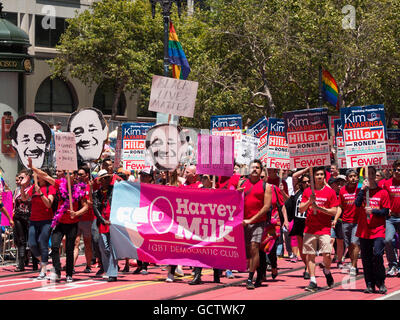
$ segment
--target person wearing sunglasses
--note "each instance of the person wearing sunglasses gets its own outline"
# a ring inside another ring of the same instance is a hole
[[[386,221],[385,248],[389,266],[387,276],[392,277],[400,274],[400,261],[397,256],[395,248],[393,246],[393,240],[396,234],[400,232],[400,159],[393,163],[393,176],[389,179],[385,181],[383,185],[383,189],[387,191],[389,195],[390,200],[390,204],[389,217]]]

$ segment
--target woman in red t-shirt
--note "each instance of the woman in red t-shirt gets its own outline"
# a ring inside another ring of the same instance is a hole
[[[32,253],[41,263],[41,269],[37,280],[45,280],[46,276],[46,271],[48,260],[48,247],[51,230],[51,223],[53,216],[52,204],[56,193],[55,188],[38,175],[37,178],[37,184],[34,184],[25,192],[24,188],[21,188],[21,199],[28,202],[31,198],[31,212],[28,237],[28,244]]]

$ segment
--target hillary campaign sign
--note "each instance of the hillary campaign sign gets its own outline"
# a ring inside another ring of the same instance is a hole
[[[247,133],[257,138],[261,138],[263,135],[267,133],[268,129],[268,119],[264,116],[261,118],[254,124],[249,128],[248,127]]]
[[[122,152],[121,156],[123,163],[123,168],[126,170],[140,170],[145,167],[146,145],[145,143],[146,139],[147,132],[155,123],[122,123]]]
[[[348,168],[371,166],[381,166],[387,164],[386,145],[385,141],[386,129],[384,109],[384,105],[371,105],[369,106],[360,106],[344,108],[340,109],[345,147],[346,162]]]
[[[267,168],[288,169],[290,168],[290,156],[289,154],[285,131],[285,125],[283,119],[273,118],[269,118],[267,142],[266,154],[261,159],[266,165]]]
[[[211,116],[210,118],[211,122],[210,129],[212,135],[226,136],[230,136],[234,137],[234,156],[236,160],[240,147],[240,143],[242,135],[242,115],[224,115],[222,116]]]
[[[163,265],[181,265],[223,269],[233,269],[245,271],[246,267],[243,221],[243,209],[244,203],[243,194],[237,191],[231,190],[198,189],[184,188],[147,184],[124,182],[116,182],[114,187],[110,219],[111,223],[110,228],[111,238],[117,259],[132,258]]]
[[[314,109],[308,109],[295,111],[285,112],[283,114],[287,136],[287,140],[290,156],[290,168],[300,168],[320,166],[326,166],[330,165],[329,125],[327,110],[326,108],[318,108]]]
[[[386,146],[387,154],[387,165],[383,167],[386,168],[392,168],[393,164],[396,160],[400,159],[400,130],[398,129],[388,129],[387,132]]]
[[[220,176],[230,176],[233,174],[234,164],[234,144],[232,136],[223,136],[203,135],[199,134],[197,140],[197,163],[196,172],[199,174],[208,174]]]
[[[336,160],[339,168],[347,168],[345,153],[345,146],[343,138],[343,133],[342,124],[340,119],[334,119],[334,145],[336,149]]]

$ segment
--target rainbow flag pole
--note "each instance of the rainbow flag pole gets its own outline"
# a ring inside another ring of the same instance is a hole
[[[319,68],[319,103],[321,108],[322,106],[322,100],[323,98],[334,106],[335,106],[338,111],[339,111],[339,95],[338,86],[335,80],[331,74],[320,65]]]

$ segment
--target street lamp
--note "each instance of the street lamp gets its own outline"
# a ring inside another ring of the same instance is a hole
[[[181,15],[181,5],[183,0],[150,0],[152,8],[152,16],[154,20],[155,14],[155,8],[157,3],[159,2],[162,8],[163,19],[164,25],[164,76],[168,78],[169,70],[169,56],[168,52],[169,30],[169,24],[172,4],[175,2],[178,8],[178,12],[179,18]]]

